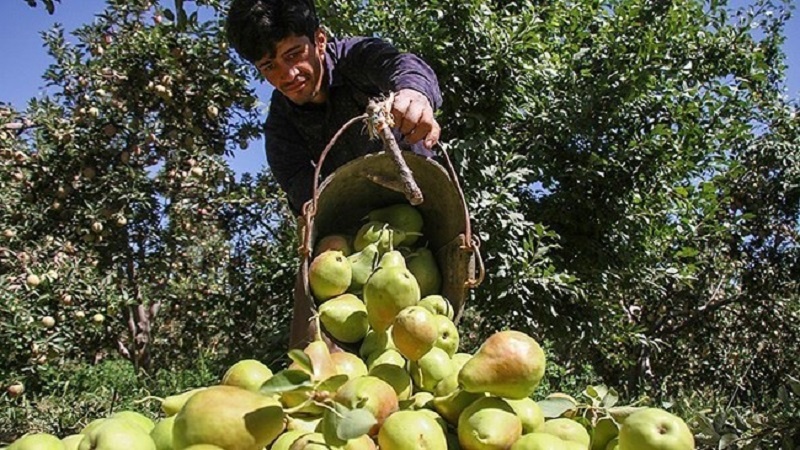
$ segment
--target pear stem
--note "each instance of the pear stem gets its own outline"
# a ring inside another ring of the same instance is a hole
[[[161,403],[165,402],[164,401],[164,398],[156,396],[147,396],[143,398],[138,400],[133,401],[134,404],[139,404],[143,403],[148,402],[151,400],[157,400]]]

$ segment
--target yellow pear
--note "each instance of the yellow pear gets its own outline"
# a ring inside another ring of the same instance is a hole
[[[544,413],[538,403],[529,397],[521,399],[506,399],[506,402],[509,404],[520,419],[522,423],[523,433],[526,434],[538,431],[543,427],[545,420]]]
[[[336,373],[340,375],[345,375],[349,378],[355,378],[368,374],[368,370],[364,361],[354,354],[342,351],[343,352],[334,352],[330,354],[336,368]]]
[[[141,426],[134,423],[123,418],[109,418],[85,435],[78,447],[79,450],[117,450],[123,448],[127,450],[156,450],[156,447],[148,432],[144,431]]]
[[[270,397],[233,386],[212,386],[193,395],[176,416],[173,431],[173,439],[174,447],[179,449],[196,444],[213,444],[228,450],[260,450],[271,442],[284,430],[285,424],[283,410],[279,402]]]
[[[289,450],[294,442],[303,436],[311,433],[309,431],[301,430],[290,430],[283,433],[275,440],[269,450]]]
[[[578,443],[584,449],[589,449],[591,438],[586,428],[577,421],[567,418],[555,418],[546,421],[540,429],[541,432],[550,434],[558,437],[565,441]]]
[[[72,434],[65,437],[61,439],[62,443],[64,444],[65,450],[77,450],[81,442],[85,435],[79,434]]]
[[[167,417],[177,414],[189,398],[196,393],[206,389],[205,387],[201,387],[188,390],[181,393],[165,397],[161,404],[161,409]]]
[[[309,286],[314,297],[319,301],[324,301],[339,295],[344,294],[350,285],[352,278],[352,268],[348,259],[341,251],[335,250],[327,250],[314,258],[309,266],[308,273],[308,278]]]
[[[533,432],[521,436],[510,448],[510,450],[567,450],[566,442],[555,436],[550,434],[539,432]]]
[[[133,411],[129,411],[120,411],[112,414],[109,418],[120,418],[128,421],[142,428],[145,432],[150,433],[155,425],[154,421],[141,413]]]
[[[402,367],[391,364],[380,364],[369,370],[369,375],[379,378],[391,385],[394,389],[399,400],[406,400],[410,398],[413,388],[412,379],[406,370]]]
[[[522,429],[521,422],[512,409],[503,399],[496,397],[484,397],[475,401],[463,410],[459,418],[457,427],[459,443],[464,450],[479,450],[508,449],[521,437]]]
[[[12,443],[6,450],[65,450],[65,445],[57,436],[47,433],[35,433],[23,436]]]
[[[236,362],[225,373],[220,384],[239,387],[255,392],[259,391],[262,385],[273,376],[273,372],[266,365],[259,361],[254,359],[247,359]]]
[[[383,255],[378,267],[366,282],[363,289],[363,297],[366,305],[369,323],[372,328],[378,331],[386,331],[394,320],[398,313],[406,307],[415,305],[420,299],[420,293],[419,286],[414,276],[407,270],[402,254],[398,251],[390,251]]]
[[[392,339],[398,351],[406,358],[411,361],[416,361],[433,348],[434,344],[437,340],[439,336],[438,329],[439,324],[432,313],[420,306],[409,306],[400,311],[395,318],[391,328],[391,333]]]
[[[175,417],[176,416],[169,416],[157,422],[150,434],[151,439],[153,440],[156,446],[157,450],[174,450],[172,435]]]
[[[369,431],[370,436],[375,436],[384,420],[398,409],[398,400],[396,392],[392,386],[379,378],[372,376],[365,376],[349,380],[338,389],[334,397],[334,401],[350,409],[363,408],[371,412],[377,422]]]
[[[345,293],[328,300],[319,306],[319,317],[327,333],[337,340],[346,343],[355,343],[361,341],[367,333],[369,326],[366,306],[363,301],[354,295],[349,293]]]
[[[545,355],[538,343],[531,337],[519,331],[508,330],[495,333],[486,340],[472,358],[464,365],[459,374],[459,385],[469,392],[485,392],[495,396],[516,399],[528,397],[533,393],[544,375],[545,367]]]
[[[381,450],[447,450],[447,443],[444,431],[434,418],[428,414],[421,411],[406,410],[396,412],[386,419],[378,434],[378,444]]]

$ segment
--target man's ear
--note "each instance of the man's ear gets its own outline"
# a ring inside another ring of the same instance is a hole
[[[321,27],[316,30],[315,35],[315,42],[317,50],[324,53],[327,42],[327,36],[324,30]]]

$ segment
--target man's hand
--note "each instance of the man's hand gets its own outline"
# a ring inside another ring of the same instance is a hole
[[[425,95],[412,89],[402,89],[395,94],[392,111],[396,127],[400,130],[407,142],[412,145],[424,139],[423,144],[429,151],[438,142],[441,129],[434,117],[433,108]]]

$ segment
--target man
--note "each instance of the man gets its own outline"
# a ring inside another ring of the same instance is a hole
[[[291,210],[299,216],[305,202],[311,198],[315,165],[324,149],[334,135],[347,121],[364,113],[369,100],[391,92],[395,93],[392,111],[395,123],[395,136],[416,152],[428,155],[440,137],[440,128],[434,117],[434,109],[441,105],[441,96],[436,76],[430,67],[415,55],[400,52],[387,43],[377,38],[353,38],[329,41],[325,31],[321,28],[311,0],[233,0],[227,17],[226,32],[232,47],[245,59],[251,62],[274,88],[265,125],[265,141],[267,161],[274,176],[287,195]],[[321,173],[323,178],[340,166],[355,158],[382,149],[381,140],[370,140],[362,126],[352,126],[338,139],[325,160]],[[300,347],[308,340],[310,331],[307,325],[312,307],[296,296],[290,343],[292,348]]]

